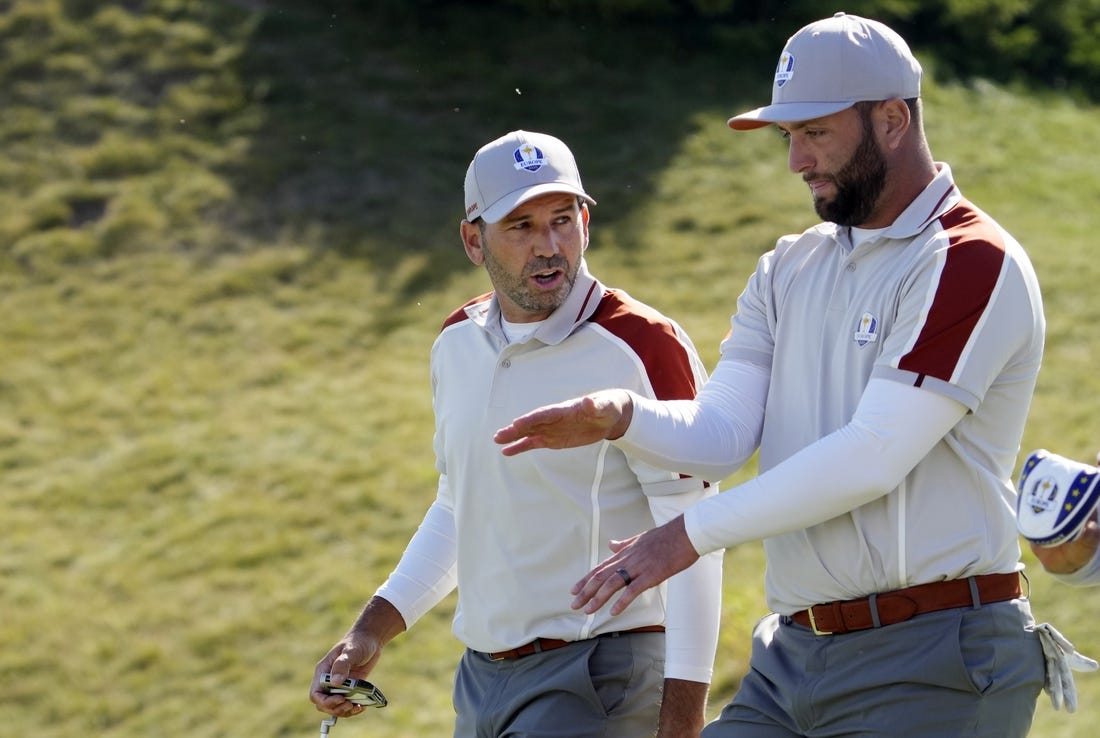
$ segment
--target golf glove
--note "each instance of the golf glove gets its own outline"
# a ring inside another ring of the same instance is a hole
[[[1064,705],[1067,712],[1072,714],[1077,708],[1077,695],[1073,671],[1094,671],[1100,668],[1098,662],[1077,652],[1073,644],[1049,623],[1042,623],[1035,626],[1035,630],[1038,634],[1044,655],[1046,670],[1044,689],[1049,696],[1054,709],[1059,710]]]

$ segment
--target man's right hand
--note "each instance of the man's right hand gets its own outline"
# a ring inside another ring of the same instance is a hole
[[[515,419],[511,424],[494,433],[494,441],[505,446],[501,452],[506,456],[511,456],[538,448],[558,449],[578,447],[608,439],[612,440],[621,437],[629,426],[633,412],[633,401],[628,391],[617,389],[601,391],[556,404],[541,407]]]
[[[338,717],[351,717],[363,712],[366,707],[348,701],[344,695],[327,693],[321,686],[321,675],[331,674],[332,683],[338,684],[350,677],[364,679],[372,670],[381,654],[382,647],[378,640],[369,636],[350,633],[338,643],[317,663],[311,684],[310,699],[317,710]]]
[[[310,689],[310,700],[319,711],[338,717],[350,717],[360,714],[366,707],[348,701],[343,695],[327,693],[321,686],[321,676],[326,673],[331,674],[333,683],[340,683],[349,677],[363,679],[373,670],[379,659],[386,643],[407,628],[401,613],[388,601],[375,595],[367,603],[352,628],[316,665]]]

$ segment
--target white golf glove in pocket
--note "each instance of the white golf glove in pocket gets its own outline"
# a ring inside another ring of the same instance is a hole
[[[1077,708],[1077,694],[1073,671],[1094,671],[1100,668],[1098,662],[1077,652],[1072,643],[1048,623],[1042,623],[1035,626],[1044,654],[1046,670],[1044,689],[1049,696],[1054,709],[1059,710],[1064,705],[1067,712],[1072,714]]]

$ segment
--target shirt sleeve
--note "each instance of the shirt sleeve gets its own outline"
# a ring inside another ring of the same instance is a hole
[[[724,358],[718,364],[712,376],[694,400],[658,401],[636,395],[632,397],[634,408],[631,422],[625,434],[614,443],[626,453],[659,467],[713,481],[719,480],[739,469],[750,458],[759,444],[763,426],[764,411],[770,379],[770,372],[756,363]]]
[[[934,390],[949,395],[975,411],[994,382],[1004,378],[1007,366],[1014,375],[1037,372],[1045,330],[1041,301],[1033,275],[1023,269],[1019,260],[1010,257],[1003,243],[991,232],[969,228],[945,241],[944,247],[932,251],[909,278],[910,287],[901,293],[896,322],[890,330],[872,375]]]
[[[756,478],[699,503],[685,513],[686,532],[698,552],[703,553],[812,526],[850,511],[893,490],[926,454],[966,414],[966,406],[948,396],[885,379],[871,379],[849,424],[808,446]]]
[[[455,520],[446,475],[441,475],[436,499],[430,507],[406,548],[397,566],[375,594],[389,601],[401,614],[408,628],[457,587],[457,542]]]
[[[721,605],[723,551],[714,551],[702,557],[691,566],[668,579],[665,621],[666,633],[665,677],[704,683],[711,682],[720,624]],[[661,525],[680,515],[690,505],[716,493],[714,486],[704,489],[699,485],[691,492],[666,495],[648,495],[649,505],[656,523]]]
[[[664,677],[709,684],[712,678],[714,660],[717,647],[721,610],[723,552],[717,551],[699,559],[691,566],[669,579],[665,589],[665,660]],[[704,484],[703,479],[684,475],[677,469],[649,463],[646,459],[624,450],[629,465],[640,483],[655,523],[661,525],[679,516],[693,504],[717,493],[717,486]],[[686,362],[673,370],[646,365],[652,391],[656,396],[647,401],[658,407],[665,403],[676,404],[690,400],[679,399],[695,394],[695,388],[708,386],[706,370],[687,334],[674,323],[676,338],[685,351],[681,353],[668,352],[661,355],[666,360],[674,355]],[[685,376],[690,375],[692,383],[653,382],[654,377]]]

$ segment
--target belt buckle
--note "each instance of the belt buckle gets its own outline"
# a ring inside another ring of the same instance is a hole
[[[832,635],[833,631],[827,631],[821,630],[817,627],[814,612],[814,607],[807,608],[807,612],[811,628],[814,634],[819,636],[828,635]]]

